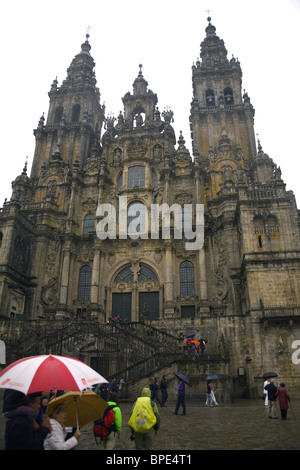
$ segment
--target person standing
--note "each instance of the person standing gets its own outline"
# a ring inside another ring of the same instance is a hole
[[[268,405],[268,393],[266,389],[265,388],[267,384],[268,386],[269,382],[268,380],[265,380],[263,387],[264,391],[263,389],[265,397],[265,406],[267,409]]]
[[[182,406],[183,410],[183,415],[186,415],[185,393],[185,383],[179,377],[178,380],[177,397],[177,401],[174,413],[176,415],[178,415],[178,413],[180,405]]]
[[[272,377],[269,381],[269,385],[268,383],[265,387],[268,393],[269,412],[268,417],[273,419],[277,419],[276,412],[276,401],[277,397],[276,392],[277,392],[277,388],[274,383],[274,379]]]
[[[154,400],[156,399],[160,406],[162,406],[161,402],[158,396],[158,392],[159,386],[157,378],[155,376],[153,383],[152,382],[151,396],[151,400],[155,401]]]
[[[279,397],[279,405],[281,412],[281,419],[287,419],[288,402],[290,402],[290,397],[284,383],[282,382],[278,388],[276,393],[274,395]]]
[[[165,406],[166,400],[167,402],[168,395],[167,386],[166,375],[163,375],[161,382],[160,387],[162,393],[162,397],[161,406]]]
[[[49,418],[45,416],[39,424],[37,421],[37,415],[40,408],[40,393],[26,395],[28,396],[23,395],[24,398],[20,400],[16,407],[11,406],[9,410],[5,411],[4,415],[7,419],[5,431],[5,450],[42,450],[44,440],[51,431],[51,427]]]
[[[65,430],[64,425],[67,415],[67,407],[61,403],[54,406],[52,410],[50,415],[51,431],[46,437],[44,441],[44,450],[70,450],[76,448],[78,443],[78,439],[81,434],[78,428],[74,433],[73,436],[66,440],[67,433]]]

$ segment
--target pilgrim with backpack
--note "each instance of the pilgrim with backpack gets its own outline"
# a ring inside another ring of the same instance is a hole
[[[122,414],[119,406],[118,405],[118,394],[114,392],[110,392],[107,403],[108,405],[105,410],[102,417],[94,422],[93,431],[96,442],[98,445],[97,436],[100,440],[100,444],[102,441],[105,450],[114,450],[117,436],[119,438],[122,432]]]

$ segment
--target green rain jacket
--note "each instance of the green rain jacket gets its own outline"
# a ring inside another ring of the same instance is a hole
[[[116,427],[116,431],[119,436],[122,432],[122,415],[121,411],[119,407],[116,402],[111,401],[107,401],[108,405],[113,406],[114,406],[115,420],[114,422]]]

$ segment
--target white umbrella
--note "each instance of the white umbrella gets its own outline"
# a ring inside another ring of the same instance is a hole
[[[13,363],[0,372],[0,388],[6,388],[16,390],[26,394],[44,391],[45,390],[60,390],[81,391],[98,383],[109,383],[106,379],[83,362],[77,359],[63,356],[42,355],[20,359]]]

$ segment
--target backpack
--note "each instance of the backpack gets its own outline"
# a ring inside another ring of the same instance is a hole
[[[148,397],[139,397],[137,400],[132,412],[131,416],[127,424],[136,432],[141,433],[147,433],[155,424],[157,420],[152,408],[151,399]]]
[[[98,444],[96,437],[100,437],[100,442],[102,441],[104,437],[108,436],[112,431],[116,431],[116,427],[114,422],[115,420],[115,416],[114,407],[116,407],[116,405],[111,405],[107,406],[103,414],[102,418],[99,419],[95,421],[94,420],[93,431],[96,443]]]

